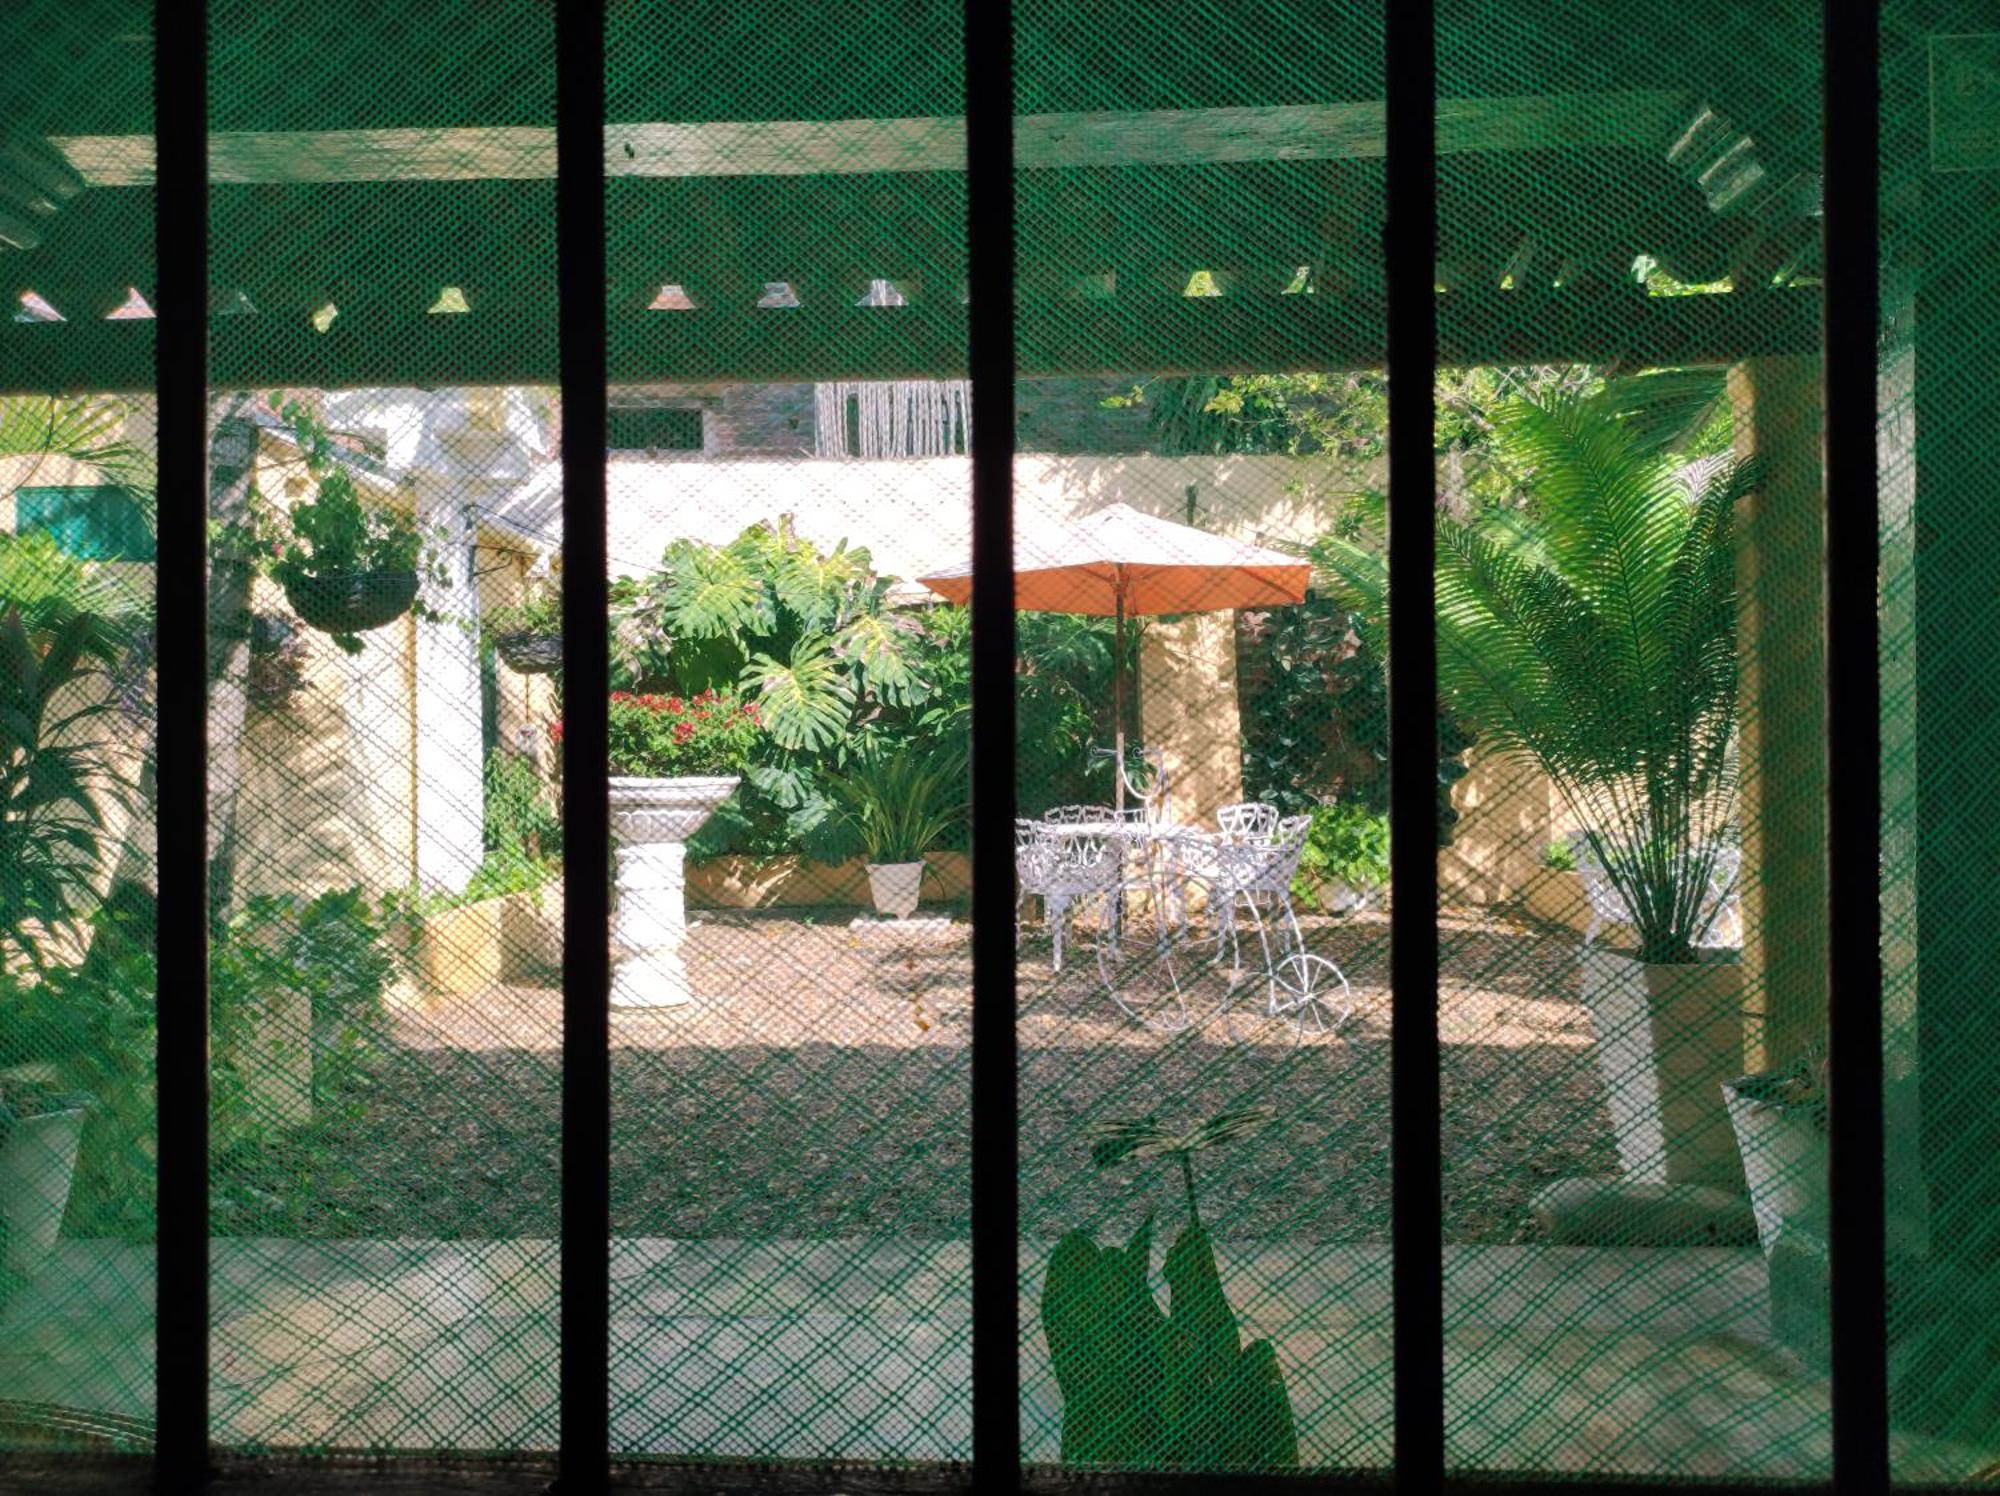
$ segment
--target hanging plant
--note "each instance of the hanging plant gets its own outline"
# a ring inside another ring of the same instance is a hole
[[[519,605],[490,611],[482,618],[482,630],[508,668],[523,674],[550,674],[560,669],[562,662],[562,629],[563,607],[559,582],[553,577],[539,593]]]
[[[385,626],[415,609],[428,618],[416,602],[421,574],[445,580],[434,549],[426,550],[426,536],[406,513],[364,505],[345,469],[328,463],[320,478],[315,498],[290,507],[289,539],[275,544],[270,574],[281,584],[295,613],[306,625],[326,633],[348,654],[360,652],[359,634]]]

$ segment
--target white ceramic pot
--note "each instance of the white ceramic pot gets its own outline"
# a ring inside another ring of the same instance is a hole
[[[736,776],[670,778],[613,777],[608,781],[611,829],[617,845],[617,898],[611,938],[615,961],[610,1002],[617,1008],[676,1007],[691,1001],[692,995],[681,949],[686,933],[685,886],[685,843],[741,783]]]
[[[17,1279],[31,1277],[53,1250],[65,1211],[77,1159],[85,1111],[78,1108],[20,1119],[9,1128],[0,1149],[0,1219],[6,1222],[4,1268]]]
[[[1624,953],[1593,945],[1581,954],[1582,998],[1591,1015],[1597,1056],[1623,1173],[1634,1182],[1703,1185],[1739,1192],[1745,1188],[1740,1160],[1721,1089],[1742,1070],[1742,972],[1733,952],[1705,952],[1702,961],[1686,964],[1645,964]]]
[[[909,918],[918,907],[925,864],[922,860],[914,862],[866,865],[873,902],[877,911],[898,918]]]
[[[1822,1236],[1827,1230],[1826,1194],[1828,1161],[1826,1136],[1802,1108],[1761,1105],[1742,1094],[1732,1083],[1723,1087],[1750,1195],[1760,1246],[1768,1256],[1787,1220]]]

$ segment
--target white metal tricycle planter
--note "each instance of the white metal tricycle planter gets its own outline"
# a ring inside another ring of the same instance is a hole
[[[738,787],[739,777],[638,778],[613,776],[609,781],[610,822],[617,849],[616,909],[611,935],[614,964],[610,1001],[614,1008],[655,1008],[681,1006],[691,1001],[692,993],[681,948],[686,936],[685,879],[686,841]]]

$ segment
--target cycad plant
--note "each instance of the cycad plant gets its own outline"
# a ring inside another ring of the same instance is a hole
[[[1733,732],[1736,707],[1734,511],[1755,480],[1746,465],[1710,461],[1697,482],[1599,396],[1516,402],[1499,412],[1500,440],[1510,461],[1531,476],[1533,507],[1438,518],[1436,577],[1440,687],[1448,702],[1496,748],[1534,762],[1550,777],[1632,915],[1642,962],[1690,963],[1711,919],[1710,880],[1734,810]],[[1350,598],[1367,618],[1384,618],[1386,568],[1378,548],[1330,535],[1313,547],[1323,586]]]

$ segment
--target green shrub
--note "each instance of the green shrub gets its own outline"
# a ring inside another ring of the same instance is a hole
[[[963,753],[937,752],[928,755],[875,748],[857,755],[835,788],[870,864],[915,863],[939,843],[965,813],[967,788]]]
[[[1321,883],[1342,885],[1360,892],[1386,884],[1390,875],[1389,825],[1387,816],[1356,803],[1315,806],[1294,886],[1294,896],[1310,901]]]
[[[562,844],[562,822],[554,807],[554,799],[534,758],[497,747],[487,755],[483,775],[484,804],[483,841],[490,860],[549,860],[559,858]]]
[[[294,1141],[298,1131],[291,1117],[273,1116],[260,1105],[256,1084],[258,1068],[281,1059],[261,1019],[279,992],[300,1000],[308,1013],[315,1123],[335,1120],[377,1024],[395,964],[383,914],[354,887],[308,899],[290,894],[257,898],[211,931],[211,1155],[215,1162],[214,1205],[219,1219],[238,1211],[282,1212],[283,1203],[266,1195],[239,1199],[230,1184],[231,1162]],[[71,1197],[69,1227],[78,1234],[145,1237],[152,1231],[156,1182],[154,1053],[156,1046],[154,920],[143,898],[112,898],[94,918],[94,939],[83,963],[0,978],[0,1064],[36,1063],[59,1090],[91,1098]]]

